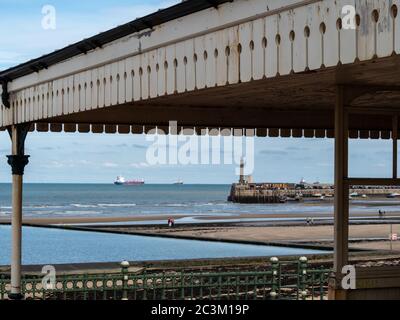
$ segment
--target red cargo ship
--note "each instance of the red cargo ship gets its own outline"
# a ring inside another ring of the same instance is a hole
[[[145,184],[145,183],[144,179],[131,180],[127,180],[123,177],[122,176],[118,176],[116,180],[114,182],[115,185],[141,185]]]

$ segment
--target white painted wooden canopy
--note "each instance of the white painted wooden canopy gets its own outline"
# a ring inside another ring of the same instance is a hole
[[[257,135],[333,137],[335,85],[340,84],[373,88],[373,93],[364,95],[351,102],[354,110],[363,110],[350,116],[351,137],[389,138],[392,125],[391,115],[398,112],[398,94],[400,39],[400,21],[397,12],[400,0],[235,0],[212,7],[135,32],[96,48],[43,68],[34,69],[26,75],[8,79],[13,70],[0,71],[0,79],[6,80],[10,99],[10,109],[1,104],[0,117],[0,128],[22,123],[33,123],[38,131],[61,131],[141,133],[157,126],[165,128],[170,120],[176,120],[181,127],[240,128],[257,129]],[[345,29],[343,9],[346,5],[355,6],[355,29]]]

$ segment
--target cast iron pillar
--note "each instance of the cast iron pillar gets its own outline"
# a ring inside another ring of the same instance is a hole
[[[12,236],[11,269],[11,293],[9,294],[9,298],[15,300],[24,298],[21,292],[21,263],[22,253],[22,202],[23,180],[24,169],[29,161],[29,156],[25,154],[25,139],[29,129],[29,125],[14,125],[9,128],[8,129],[12,142],[12,154],[7,156],[8,162],[12,169]]]

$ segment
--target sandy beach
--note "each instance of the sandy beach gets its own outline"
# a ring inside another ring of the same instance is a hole
[[[317,212],[312,213],[283,213],[247,214],[224,215],[180,214],[149,215],[125,216],[73,216],[69,217],[65,216],[49,217],[35,217],[29,216],[23,218],[23,223],[28,224],[46,225],[51,224],[82,224],[105,223],[132,222],[144,222],[148,221],[150,225],[154,221],[167,221],[168,218],[174,218],[179,224],[179,220],[185,218],[191,218],[196,220],[200,223],[202,221],[206,222],[211,220],[222,221],[227,220],[232,221],[244,219],[276,219],[295,220],[311,218],[318,219],[318,218],[325,219],[333,218],[333,213]],[[380,219],[378,212],[374,213],[368,212],[352,212],[349,218],[356,218],[360,219],[364,218],[369,219]],[[400,218],[400,212],[387,212],[383,218]],[[0,223],[10,223],[10,217],[0,217]]]
[[[330,247],[333,245],[333,237],[334,231],[332,225],[302,226],[227,226],[207,226],[203,226],[168,228],[156,226],[152,227],[141,227],[137,226],[105,228],[106,227],[96,228],[96,230],[111,230],[114,232],[119,232],[136,234],[159,235],[179,238],[196,239],[224,241],[247,242],[265,244],[310,245],[320,245]],[[389,236],[391,228],[389,224],[367,224],[365,225],[350,225],[349,232],[350,248],[358,249],[381,250],[390,250],[390,245]],[[400,241],[393,241],[392,246],[394,251],[400,251]],[[394,233],[400,234],[400,224],[391,225]]]
[[[333,226],[323,225],[325,226],[293,226],[249,227],[245,226],[239,227],[233,227],[225,226],[207,228],[209,227],[179,228],[175,229],[161,228],[132,228],[132,230],[140,230],[140,232],[151,232],[157,234],[172,234],[178,236],[190,236],[221,239],[230,239],[258,241],[263,242],[282,241],[309,242],[316,241],[320,242],[333,240]],[[390,225],[354,225],[350,226],[349,235],[350,240],[387,239],[388,239],[390,231]],[[393,225],[393,231],[400,232],[400,224]]]

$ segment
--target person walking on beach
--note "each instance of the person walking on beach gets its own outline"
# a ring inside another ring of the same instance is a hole
[[[168,225],[171,229],[172,226],[173,228],[175,223],[173,218],[169,218],[168,221]]]

